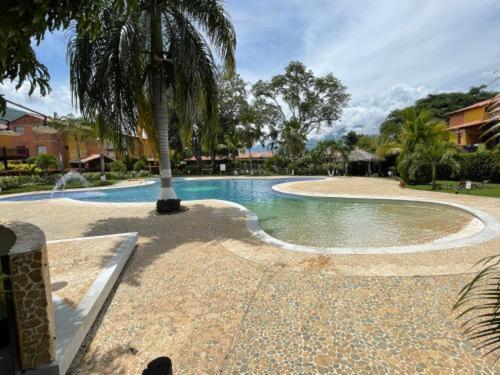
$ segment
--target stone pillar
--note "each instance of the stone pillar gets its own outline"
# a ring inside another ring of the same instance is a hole
[[[54,317],[45,234],[37,227],[28,223],[12,222],[3,225],[14,232],[16,236],[15,244],[8,253],[10,269],[10,276],[16,319],[18,345],[21,367],[24,370],[51,364],[55,358],[55,328]]]

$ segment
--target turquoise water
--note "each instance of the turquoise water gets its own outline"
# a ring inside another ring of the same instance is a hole
[[[386,200],[348,199],[303,197],[279,193],[271,189],[273,185],[290,181],[315,180],[310,178],[282,179],[234,179],[174,180],[174,189],[181,200],[216,199],[232,201],[243,205],[257,214],[260,226],[269,234],[283,241],[301,245],[319,247],[355,247],[408,245],[428,242],[459,230],[470,221],[471,216],[462,211],[446,206],[428,203],[397,202]],[[128,188],[108,189],[83,192],[70,191],[56,194],[56,198],[65,197],[84,201],[103,202],[155,202],[159,193],[159,184],[157,180],[154,184]],[[17,201],[48,199],[50,194],[44,193],[4,198]]]

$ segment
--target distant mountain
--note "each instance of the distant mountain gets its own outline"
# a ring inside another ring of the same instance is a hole
[[[306,144],[306,149],[310,150],[316,147],[316,146],[320,141],[325,140],[336,139],[340,138],[336,135],[332,134],[328,134],[323,137],[318,139],[309,139],[307,143]],[[258,152],[269,151],[266,147],[262,147],[262,144],[258,144],[253,147],[252,147],[251,151]]]

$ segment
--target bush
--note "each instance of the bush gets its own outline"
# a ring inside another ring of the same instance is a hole
[[[459,154],[460,170],[457,175],[457,178],[461,180],[471,180],[480,181],[485,180],[500,181],[500,167],[494,153],[491,151],[478,151],[476,152]]]
[[[118,180],[123,179],[127,179],[143,177],[148,177],[153,175],[148,171],[142,171],[134,172],[136,171],[132,171],[130,172],[110,172],[106,173],[106,177],[109,179],[116,179]]]
[[[57,167],[59,163],[56,157],[50,154],[40,154],[35,157],[31,159],[32,163],[43,171],[44,174],[47,174],[48,170],[53,167]]]
[[[53,174],[55,175],[42,176],[38,175],[30,175],[10,176],[0,177],[0,188],[3,190],[7,190],[11,189],[44,184],[47,185],[53,185],[60,177],[60,175]]]
[[[275,155],[270,158],[266,159],[263,164],[263,168],[265,172],[272,174],[286,174],[288,173],[287,168],[288,170],[288,160],[283,156],[279,155]]]
[[[145,156],[143,154],[133,165],[132,169],[137,172],[141,171],[142,170],[146,170],[147,166],[147,160]]]
[[[100,172],[85,172],[87,173],[83,173],[83,175],[86,179],[90,181],[93,180],[98,180],[100,178],[101,174]]]
[[[127,172],[127,168],[126,164],[123,161],[117,160],[110,163],[110,169],[112,172],[125,173]]]
[[[11,171],[20,172],[33,173],[40,173],[43,171],[35,165],[34,164],[22,163],[15,163],[9,162],[8,165],[8,169]],[[3,170],[3,163],[1,163],[2,168]]]

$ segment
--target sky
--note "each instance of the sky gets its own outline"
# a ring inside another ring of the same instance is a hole
[[[352,129],[365,134],[376,134],[380,124],[391,110],[410,105],[416,100],[429,94],[452,91],[465,91],[473,85],[487,84],[491,90],[500,90],[500,81],[494,82],[495,75],[499,75],[500,61],[500,0],[251,0],[227,0],[225,4],[236,30],[237,38],[237,71],[250,83],[282,73],[285,66],[292,60],[300,60],[317,75],[332,73],[346,86],[351,98],[341,120],[329,129],[325,129],[311,137],[321,138],[327,135],[338,135]],[[43,98],[36,93],[29,99],[25,85],[16,92],[12,83],[0,84],[0,92],[10,99],[50,115],[56,112],[61,115],[72,112],[68,67],[66,63],[66,39],[64,31],[48,34],[36,51],[39,58],[48,67],[51,77],[52,93]]]

